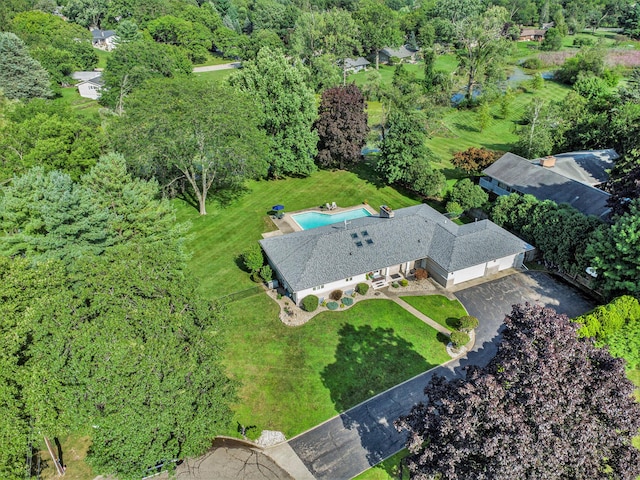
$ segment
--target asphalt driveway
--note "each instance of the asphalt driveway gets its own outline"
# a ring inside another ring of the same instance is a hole
[[[349,479],[402,449],[406,438],[404,434],[397,433],[393,427],[393,420],[408,413],[413,405],[424,399],[423,390],[434,373],[450,378],[464,375],[466,365],[474,364],[483,366],[495,355],[505,314],[510,313],[512,304],[527,302],[549,306],[572,317],[588,311],[596,305],[591,300],[570,286],[542,272],[516,273],[487,283],[460,290],[455,294],[471,314],[481,321],[476,333],[476,343],[474,348],[466,357],[428,371],[365,402],[292,439],[288,443],[315,478],[335,480]]]

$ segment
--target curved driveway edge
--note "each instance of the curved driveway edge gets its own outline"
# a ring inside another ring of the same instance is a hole
[[[464,376],[466,367],[471,364],[484,366],[496,353],[504,317],[511,311],[511,305],[526,302],[549,306],[572,317],[586,312],[595,306],[594,302],[570,286],[542,272],[519,273],[460,290],[455,294],[470,314],[475,316],[481,321],[477,330],[475,347],[464,357],[432,369],[382,393],[310,430],[295,437],[287,442],[316,479],[347,480],[396,453],[404,447],[406,434],[397,433],[392,422],[400,416],[407,414],[414,405],[424,400],[423,390],[434,373],[450,378]]]

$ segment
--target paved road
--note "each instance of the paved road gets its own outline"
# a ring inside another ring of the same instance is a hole
[[[474,349],[464,358],[436,368],[395,387],[292,439],[288,443],[313,475],[318,479],[336,480],[349,479],[402,449],[406,435],[397,433],[393,427],[393,421],[400,416],[408,413],[413,405],[424,399],[423,390],[431,377],[435,373],[451,378],[464,375],[464,367],[469,364],[485,365],[495,354],[504,316],[510,312],[512,304],[528,301],[554,307],[559,311],[573,316],[586,312],[594,306],[591,301],[570,287],[541,272],[529,272],[525,274],[520,273],[458,291],[456,295],[471,314],[479,318],[480,325],[476,332],[476,343]]]
[[[241,62],[233,62],[231,63],[223,64],[206,66],[196,67],[192,68],[194,73],[200,73],[202,72],[213,71],[231,69],[236,69],[241,67]]]

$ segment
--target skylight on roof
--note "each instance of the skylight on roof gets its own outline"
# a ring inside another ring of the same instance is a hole
[[[351,233],[351,237],[352,239],[356,239],[358,238],[358,234],[356,233]]]
[[[368,231],[366,230],[362,231],[361,232],[362,236],[365,237],[369,236]]]
[[[366,242],[368,245],[372,245],[373,244],[373,240],[369,238],[367,240],[366,238]]]
[[[363,245],[364,244],[360,241],[356,241],[358,242],[355,242],[355,245],[358,247],[362,247]]]

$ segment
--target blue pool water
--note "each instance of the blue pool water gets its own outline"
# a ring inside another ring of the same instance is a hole
[[[303,230],[306,230],[341,222],[372,215],[366,208],[362,208],[333,214],[327,214],[315,212],[308,212],[291,215],[291,216]]]

